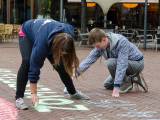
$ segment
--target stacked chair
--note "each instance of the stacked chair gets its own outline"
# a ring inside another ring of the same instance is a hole
[[[13,38],[18,37],[18,33],[20,26],[21,25],[10,24],[6,24],[0,23],[0,42],[8,42],[13,40]]]

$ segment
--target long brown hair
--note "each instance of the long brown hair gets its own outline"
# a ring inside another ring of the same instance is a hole
[[[76,54],[75,48],[74,41],[73,37],[70,37],[72,36],[66,33],[60,33],[58,34],[54,37],[54,39],[52,43],[52,50],[54,62],[54,65],[59,65],[62,61],[64,66],[64,67],[67,73],[71,76],[76,72],[73,72],[74,69],[76,71],[79,65],[79,60]]]

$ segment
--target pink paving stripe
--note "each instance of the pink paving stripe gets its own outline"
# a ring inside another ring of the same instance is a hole
[[[16,109],[14,104],[9,102],[2,98],[0,98],[0,120],[17,120],[17,117],[18,113],[17,109]]]

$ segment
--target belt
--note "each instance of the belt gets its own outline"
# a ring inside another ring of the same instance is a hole
[[[143,60],[143,56],[141,57],[137,60],[135,61],[139,61]]]

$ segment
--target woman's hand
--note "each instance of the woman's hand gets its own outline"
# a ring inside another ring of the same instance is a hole
[[[31,94],[31,96],[32,104],[35,105],[37,104],[39,100],[38,101],[38,97],[37,94]]]
[[[37,102],[38,103],[37,89],[37,83],[30,83],[31,97],[31,99],[34,106]]]
[[[120,88],[116,87],[115,86],[112,93],[112,97],[119,97],[120,95],[119,96]]]

